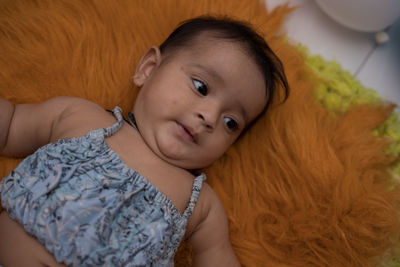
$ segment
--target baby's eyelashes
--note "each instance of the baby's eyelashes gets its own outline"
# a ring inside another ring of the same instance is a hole
[[[208,93],[208,86],[203,82],[197,79],[192,79],[193,83],[193,84],[195,88],[201,95],[206,96]]]

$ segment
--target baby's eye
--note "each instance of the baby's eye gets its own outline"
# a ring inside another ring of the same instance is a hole
[[[238,130],[239,129],[239,125],[238,124],[234,119],[227,117],[226,118],[225,116],[224,121],[229,130],[234,131]]]
[[[208,89],[207,85],[203,82],[199,80],[195,79],[193,79],[193,83],[197,91],[202,95],[206,96],[208,93]]]

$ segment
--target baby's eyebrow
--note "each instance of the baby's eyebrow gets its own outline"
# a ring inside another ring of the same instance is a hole
[[[212,77],[215,80],[222,83],[224,82],[224,80],[218,72],[214,69],[210,67],[209,67],[199,64],[196,63],[192,65],[194,67],[200,69],[208,75]]]

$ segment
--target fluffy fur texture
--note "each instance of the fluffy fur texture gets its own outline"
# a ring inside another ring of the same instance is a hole
[[[387,169],[394,160],[383,153],[388,142],[372,135],[371,131],[383,122],[391,112],[392,107],[383,105],[353,107],[342,115],[335,115],[319,106],[312,94],[313,85],[317,82],[305,65],[303,56],[292,46],[277,36],[285,14],[292,10],[285,5],[268,13],[259,0],[199,0],[195,1],[179,0],[116,1],[98,0],[77,1],[73,0],[5,0],[0,2],[0,95],[14,102],[37,102],[59,95],[79,96],[92,100],[109,109],[119,104],[125,112],[131,109],[137,91],[132,82],[132,75],[138,59],[150,45],[159,44],[181,20],[206,13],[227,15],[250,21],[266,38],[284,63],[292,90],[288,101],[282,105],[276,105],[263,117],[217,162],[206,170],[209,182],[223,201],[229,218],[231,242],[243,266],[369,266],[379,261],[380,256],[398,240],[399,228],[399,188],[391,182]],[[184,244],[176,257],[177,266],[187,266],[190,262],[190,247]],[[2,158],[0,162],[0,177],[5,176],[20,160]]]

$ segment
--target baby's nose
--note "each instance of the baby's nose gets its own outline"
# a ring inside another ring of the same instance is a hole
[[[216,126],[218,120],[219,114],[219,109],[217,105],[208,105],[205,108],[200,110],[197,115],[200,120],[202,124],[208,131],[213,131]]]
[[[210,117],[211,116],[204,115],[201,113],[199,113],[198,116],[200,119],[203,125],[204,126],[205,126],[208,131],[212,131],[214,129],[215,125],[214,119],[213,121]]]

